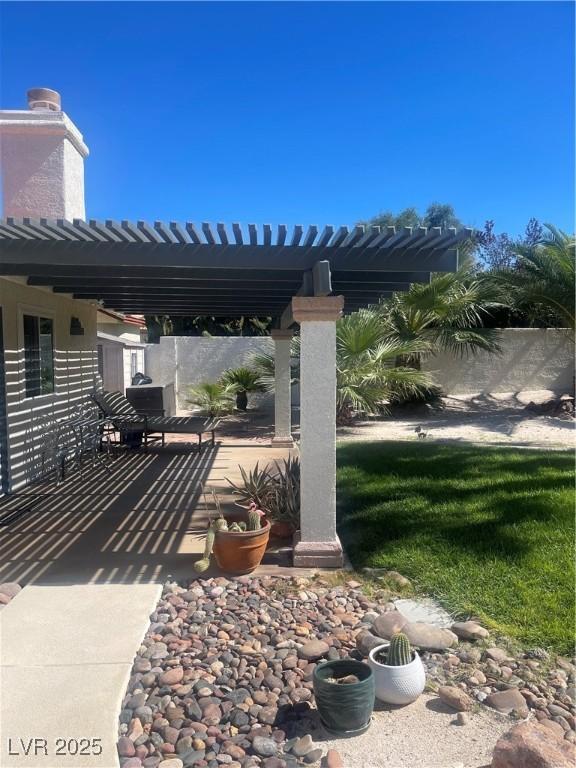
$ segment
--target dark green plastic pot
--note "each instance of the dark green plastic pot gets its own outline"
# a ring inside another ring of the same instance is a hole
[[[356,735],[365,731],[370,724],[375,701],[375,682],[373,672],[367,664],[352,659],[334,660],[317,665],[313,674],[314,695],[321,720],[326,729],[341,735]],[[343,684],[328,682],[326,678],[339,679],[349,675],[357,675],[359,683]]]

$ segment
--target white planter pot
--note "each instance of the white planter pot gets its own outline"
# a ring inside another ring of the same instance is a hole
[[[414,651],[414,658],[409,664],[401,666],[391,666],[375,661],[375,655],[384,649],[388,648],[388,643],[374,648],[369,654],[368,662],[373,671],[375,679],[375,692],[378,699],[389,704],[404,705],[416,700],[424,690],[426,679],[424,667],[418,653]]]

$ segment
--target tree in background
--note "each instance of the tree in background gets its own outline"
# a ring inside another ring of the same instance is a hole
[[[148,333],[148,342],[153,343],[158,343],[161,336],[175,335],[176,336],[255,336],[268,335],[272,322],[272,318],[266,317],[227,317],[205,316],[176,316],[172,317],[164,316],[145,316]]]
[[[515,264],[520,250],[533,247],[543,237],[543,228],[536,218],[531,218],[526,227],[523,236],[516,238],[512,238],[505,232],[496,235],[494,229],[495,225],[493,220],[486,221],[484,229],[476,233],[476,256],[480,266],[485,270],[492,270],[511,269]]]
[[[393,226],[399,229],[406,227],[440,227],[444,229],[450,227],[460,228],[462,224],[460,220],[456,215],[452,205],[434,202],[428,206],[424,215],[420,215],[416,208],[412,207],[407,208],[397,214],[390,211],[384,211],[365,221],[357,222],[361,225],[386,227]]]

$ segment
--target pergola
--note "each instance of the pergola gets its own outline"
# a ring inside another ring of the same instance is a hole
[[[234,225],[153,222],[8,219],[0,220],[0,276],[21,276],[32,286],[41,286],[124,313],[229,316],[269,316],[274,318],[275,368],[275,445],[291,445],[290,342],[295,324],[300,325],[301,345],[300,377],[301,405],[301,541],[295,546],[295,565],[341,566],[343,553],[336,533],[336,320],[343,314],[377,303],[379,299],[408,288],[411,283],[429,281],[431,272],[455,271],[458,265],[458,244],[472,236],[472,230],[378,227],[325,227]]]

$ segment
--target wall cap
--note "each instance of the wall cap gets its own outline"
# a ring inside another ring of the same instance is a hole
[[[48,111],[0,110],[0,135],[52,135],[68,139],[83,158],[88,156],[89,150],[84,141],[82,135],[74,123],[64,112]]]

